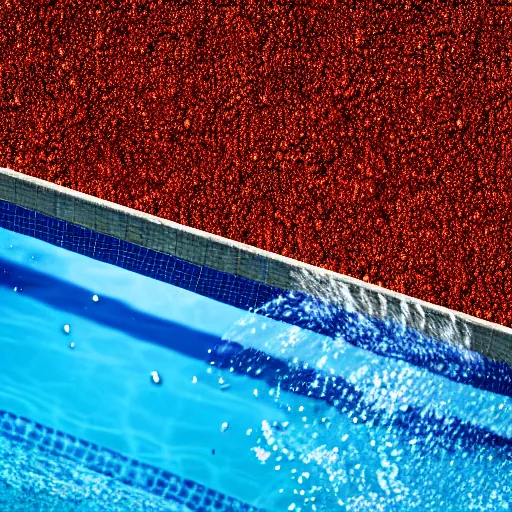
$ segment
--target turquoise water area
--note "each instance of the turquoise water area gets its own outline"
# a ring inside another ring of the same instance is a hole
[[[0,229],[0,273],[0,313],[0,409],[176,475],[256,508],[269,511],[398,510],[508,510],[512,499],[512,459],[510,447],[494,447],[481,443],[459,442],[456,435],[428,428],[418,431],[366,421],[364,412],[342,412],[335,406],[281,390],[277,386],[208,364],[208,350],[223,337],[295,365],[307,364],[329,375],[340,375],[360,392],[382,419],[410,406],[448,425],[453,417],[507,439],[512,439],[512,399],[459,384],[401,361],[387,359],[321,335],[228,306],[175,287]],[[136,511],[199,510],[177,500],[163,498],[55,454],[4,436],[0,431],[0,510],[27,511]]]

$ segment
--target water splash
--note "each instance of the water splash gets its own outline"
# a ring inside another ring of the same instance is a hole
[[[299,283],[299,287],[309,296],[318,297],[324,304],[334,304],[350,312],[358,313],[377,318],[389,318],[392,322],[407,327],[413,327],[436,339],[442,340],[455,346],[471,349],[473,343],[472,334],[466,323],[461,321],[451,312],[446,315],[433,315],[418,302],[411,303],[403,299],[394,299],[387,294],[376,291],[371,291],[363,285],[353,285],[335,278],[328,274],[321,274],[315,273],[305,268],[292,271],[292,276]]]
[[[250,429],[260,433],[253,451],[270,470],[285,472],[289,475],[289,487],[279,490],[290,495],[290,510],[300,511],[367,510],[507,510],[512,499],[512,402],[510,398],[455,382],[458,372],[472,372],[473,355],[464,348],[471,345],[469,334],[453,317],[435,327],[440,339],[448,338],[460,353],[462,363],[454,369],[441,356],[439,364],[444,364],[437,375],[400,359],[385,357],[364,350],[347,341],[347,328],[335,330],[341,303],[355,321],[350,327],[362,338],[377,327],[360,312],[370,299],[376,315],[382,314],[385,300],[370,298],[364,292],[356,299],[346,285],[334,282],[328,290],[314,278],[306,276],[305,281],[310,293],[321,290],[320,300],[294,293],[276,298],[238,321],[224,336],[225,343],[212,351],[212,359],[217,365],[264,381],[269,385],[268,398],[289,415],[289,421],[282,423],[267,421]],[[403,306],[396,335],[409,336],[409,321],[414,314],[427,321],[425,314]],[[286,322],[288,318],[298,319],[301,327]],[[336,334],[327,337],[322,331]]]
[[[304,336],[308,336],[308,346],[314,345],[313,350],[317,350],[317,341],[311,340],[305,331],[312,331],[320,335],[324,345],[324,356],[333,345],[335,350],[333,357],[348,344],[379,356],[401,360],[459,383],[469,384],[477,388],[512,397],[512,369],[506,362],[490,361],[480,354],[467,349],[465,345],[471,345],[468,337],[460,330],[451,325],[441,322],[437,327],[444,332],[443,336],[453,335],[452,343],[447,343],[439,339],[430,337],[408,325],[407,305],[402,304],[400,321],[395,322],[388,318],[371,317],[354,310],[357,303],[353,295],[347,295],[345,284],[332,280],[326,290],[322,290],[323,296],[294,292],[288,292],[275,298],[256,310],[257,315],[290,324],[285,333],[267,333],[270,339],[275,340],[276,336],[282,342],[279,348],[282,354],[290,348],[300,350]],[[250,328],[249,333],[254,335],[256,345],[250,342],[248,346],[261,346],[261,331],[271,326],[271,322],[261,322],[253,314],[241,319],[225,336],[225,340],[238,340],[237,328]],[[340,287],[343,300],[337,295],[326,296],[330,288],[333,294]],[[310,362],[314,355],[302,359]],[[341,300],[347,307],[339,306]],[[319,286],[318,277],[314,285]]]

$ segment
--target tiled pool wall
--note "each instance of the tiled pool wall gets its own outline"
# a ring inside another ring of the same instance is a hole
[[[354,311],[349,311],[336,304],[326,304],[302,291],[291,291],[195,263],[111,236],[4,201],[0,201],[0,227],[39,239],[74,252],[147,276],[248,311],[255,310],[272,318],[331,337],[341,334],[348,343],[382,356],[403,360],[459,383],[469,384],[477,388],[512,396],[512,366],[502,361],[493,361],[476,352],[470,358],[458,347],[427,336],[420,331],[385,318],[373,317]],[[3,272],[18,274],[7,264],[3,264]],[[263,308],[269,301],[273,302],[271,308]],[[307,382],[306,375],[302,375],[298,379]]]
[[[407,327],[415,330],[427,337],[451,342],[450,336],[455,332],[467,333],[471,350],[496,361],[505,362],[512,366],[512,329],[482,320],[391,291],[339,274],[309,265],[265,251],[146,214],[6,169],[0,169],[0,226],[47,241],[51,243],[193,291],[244,309],[258,307],[285,291],[320,294],[331,292],[338,296],[349,297],[352,310],[372,318],[396,321],[405,319]]]
[[[99,474],[112,478],[124,484],[144,491],[171,501],[186,505],[188,510],[197,511],[212,510],[230,512],[234,511],[257,512],[258,509],[190,480],[184,479],[172,473],[127,457],[113,451],[45,426],[33,421],[0,410],[0,435],[23,445],[29,450],[34,450],[71,461]]]

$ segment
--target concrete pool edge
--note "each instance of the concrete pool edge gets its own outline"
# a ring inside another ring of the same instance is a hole
[[[512,365],[512,329],[392,291],[340,274],[192,228],[150,215],[7,169],[0,169],[0,199],[10,203],[150,249],[179,258],[185,261],[286,290],[322,294],[322,290],[342,289],[351,296],[355,310],[368,316],[396,320],[406,312],[407,325],[429,336],[447,341],[447,336],[442,332],[448,324],[452,329],[468,332],[472,350],[497,361],[502,361]],[[306,274],[312,279],[303,279]]]

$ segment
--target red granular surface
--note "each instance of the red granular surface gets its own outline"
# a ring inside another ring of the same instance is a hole
[[[494,321],[512,326],[512,219],[512,8],[479,1],[355,1],[303,0],[299,2],[256,0],[222,1],[2,0],[0,7],[0,164],[94,195],[368,281]]]

